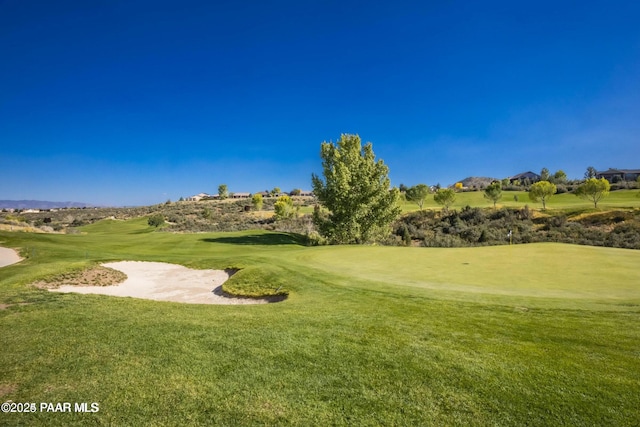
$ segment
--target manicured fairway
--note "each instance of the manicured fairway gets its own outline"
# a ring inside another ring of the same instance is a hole
[[[106,221],[85,227],[83,235],[46,235],[0,232],[0,246],[19,247],[29,258],[21,263],[0,269],[0,333],[0,400],[19,402],[98,402],[98,413],[0,413],[0,425],[515,425],[640,425],[640,251],[551,244],[455,249],[375,247],[305,247],[286,234],[259,232],[200,234],[156,233],[142,220]],[[137,260],[174,262],[196,268],[251,268],[290,291],[289,300],[277,304],[246,306],[204,306],[92,295],[56,294],[27,286],[38,278],[102,261]]]
[[[629,208],[640,207],[640,198],[636,196],[640,190],[620,190],[611,192],[609,196],[603,199],[597,206],[602,209],[609,208]],[[551,210],[558,209],[586,209],[593,208],[593,203],[578,197],[571,193],[555,194],[547,201],[547,209]],[[499,207],[523,208],[526,204],[530,208],[539,209],[543,208],[541,202],[531,202],[526,191],[503,191],[501,200],[496,204]],[[461,192],[456,194],[456,200],[451,209],[460,209],[466,206],[477,207],[492,207],[493,203],[484,198],[484,193],[480,191],[473,192]],[[404,212],[408,212],[418,210],[417,204],[405,200],[401,205]],[[434,202],[432,194],[425,201],[424,208],[427,209],[441,208]]]

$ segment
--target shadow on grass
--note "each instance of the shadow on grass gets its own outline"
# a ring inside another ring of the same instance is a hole
[[[253,301],[262,301],[268,303],[275,303],[284,301],[287,299],[287,295],[276,295],[257,297],[253,297],[239,296],[227,293],[223,289],[222,284],[216,288],[212,292],[216,295],[231,299],[232,300],[243,300],[248,302]]]
[[[293,234],[277,233],[270,233],[268,234],[253,234],[241,236],[228,236],[212,238],[205,238],[201,241],[212,243],[220,243],[244,245],[304,245],[304,240],[303,236]]]

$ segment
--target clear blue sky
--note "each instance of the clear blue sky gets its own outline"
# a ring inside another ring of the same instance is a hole
[[[254,192],[275,187],[310,189],[311,172],[321,173],[320,142],[337,139],[341,133],[358,133],[389,166],[392,185],[421,183],[449,185],[468,176],[504,177],[528,170],[563,169],[571,179],[581,177],[587,166],[640,168],[640,3],[636,1],[361,1],[164,1],[112,0],[70,1],[0,0],[0,199],[69,200],[108,205],[151,204],[203,192],[216,193],[218,184],[227,183],[230,191]]]

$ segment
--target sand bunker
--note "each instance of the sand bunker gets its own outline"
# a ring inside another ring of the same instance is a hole
[[[14,249],[0,247],[0,267],[6,266],[20,262],[22,259]]]
[[[110,286],[61,286],[49,291],[67,293],[98,294],[115,296],[140,298],[161,301],[169,301],[196,304],[262,304],[272,302],[268,299],[236,298],[223,295],[221,286],[230,277],[230,273],[222,270],[196,270],[173,264],[154,262],[123,261],[121,262],[106,263],[102,266],[121,271],[127,275],[127,279],[118,285]]]

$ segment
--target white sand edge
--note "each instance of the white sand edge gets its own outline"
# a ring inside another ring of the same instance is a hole
[[[23,259],[19,256],[18,252],[10,248],[0,247],[0,267],[4,267],[10,265],[20,262]]]
[[[98,294],[123,297],[130,297],[161,301],[169,301],[196,304],[262,304],[270,302],[265,299],[231,298],[222,295],[220,286],[230,277],[228,272],[221,270],[195,270],[179,265],[156,262],[123,261],[103,264],[103,266],[121,271],[127,275],[127,279],[118,285],[108,286],[73,286],[67,285],[48,290],[55,292],[91,294]]]

